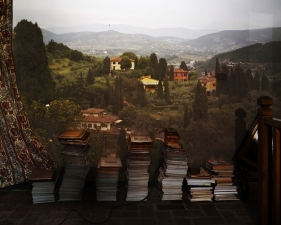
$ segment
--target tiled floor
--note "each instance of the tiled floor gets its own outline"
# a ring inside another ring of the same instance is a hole
[[[247,225],[252,225],[256,224],[255,217],[256,205],[255,201],[244,203],[240,201],[209,202],[191,203],[186,199],[175,201],[161,201],[156,190],[153,190],[147,200],[143,202],[135,204],[125,201],[125,191],[118,191],[118,202],[97,202],[95,199],[95,191],[93,185],[87,185],[81,201],[77,202],[60,202],[37,204],[32,204],[31,188],[26,184],[25,188],[17,188],[17,186],[6,189],[0,189],[0,224],[7,225],[44,225],[42,224],[55,225],[61,224],[68,225],[107,224],[118,225],[151,225],[167,225],[173,224],[180,225],[236,224]],[[111,218],[107,219],[111,212]],[[79,216],[80,214],[84,219]],[[107,221],[104,223],[100,222]]]

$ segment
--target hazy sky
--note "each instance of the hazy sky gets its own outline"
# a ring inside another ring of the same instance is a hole
[[[13,0],[13,21],[15,26],[21,19],[26,19],[33,22],[37,22],[41,28],[61,26],[76,26],[96,23],[109,24],[125,24],[151,28],[174,27],[180,27],[196,29],[214,29],[219,30],[250,29],[270,27],[281,27],[281,0],[184,0],[95,0]]]

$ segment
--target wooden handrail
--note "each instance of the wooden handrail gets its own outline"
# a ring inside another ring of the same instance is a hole
[[[280,212],[280,208],[281,196],[280,192],[281,188],[281,164],[281,146],[280,142],[281,138],[281,121],[277,119],[272,119],[272,110],[269,108],[272,104],[272,99],[267,96],[262,96],[256,101],[261,107],[257,110],[258,126],[258,221],[257,219],[259,225],[267,225],[271,224],[276,225],[281,225]]]

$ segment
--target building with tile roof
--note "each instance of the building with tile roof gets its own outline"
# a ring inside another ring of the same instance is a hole
[[[174,81],[182,82],[186,82],[189,81],[189,72],[187,70],[179,69],[175,69],[174,72]]]
[[[97,108],[87,108],[89,109],[81,110],[80,114],[81,112],[82,116],[94,116],[96,117],[101,116],[105,114],[105,109]]]
[[[111,130],[111,129],[115,124],[115,123],[120,121],[117,116],[109,115],[105,115],[101,116],[84,116],[81,123],[81,127],[84,129],[93,129],[100,128],[101,131],[106,131]]]
[[[122,57],[116,57],[114,58],[110,58],[110,70],[122,70],[121,67],[121,63]],[[133,69],[135,68],[135,60],[131,59],[130,60],[132,65],[130,69],[134,70]]]

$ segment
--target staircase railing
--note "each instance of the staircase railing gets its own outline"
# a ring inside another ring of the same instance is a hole
[[[280,213],[281,191],[281,180],[280,176],[281,172],[281,146],[280,142],[281,138],[281,120],[275,119],[273,117],[273,111],[269,108],[272,104],[272,99],[267,96],[262,96],[256,101],[260,107],[257,111],[258,127],[258,207],[258,211],[257,220],[259,225],[267,225],[271,224],[276,225],[280,225],[281,223]]]

